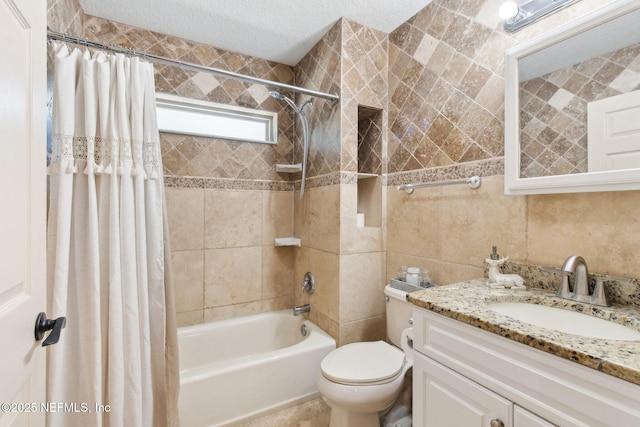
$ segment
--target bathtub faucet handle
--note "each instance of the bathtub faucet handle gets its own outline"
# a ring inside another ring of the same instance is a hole
[[[307,272],[306,274],[305,272],[304,278],[302,283],[301,292],[304,295],[305,291],[310,295],[314,294],[315,288],[315,280],[313,275],[311,272]]]

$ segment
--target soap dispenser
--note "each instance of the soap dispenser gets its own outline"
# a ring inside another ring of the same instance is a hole
[[[489,265],[488,278],[490,283],[496,283],[496,278],[499,273],[499,268],[504,262],[508,260],[508,257],[500,258],[497,252],[497,246],[492,246],[492,252],[489,257],[484,261]]]

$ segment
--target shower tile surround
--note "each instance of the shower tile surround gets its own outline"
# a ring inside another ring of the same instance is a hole
[[[297,85],[328,92],[340,92],[340,103],[331,109],[327,102],[316,102],[310,110],[310,123],[314,133],[311,139],[309,162],[309,177],[303,198],[294,195],[294,234],[302,239],[302,246],[296,256],[295,278],[301,278],[305,271],[312,271],[316,277],[317,289],[313,296],[302,296],[295,290],[294,300],[296,304],[311,303],[310,319],[333,335],[339,345],[355,341],[381,339],[385,336],[384,304],[380,298],[385,281],[384,227],[356,228],[358,155],[359,136],[358,131],[359,109],[366,108],[382,112],[380,118],[381,128],[386,130],[388,36],[343,18],[337,22],[295,68]],[[382,132],[378,142],[382,154],[386,145],[386,132]],[[380,172],[385,173],[385,167],[381,161]],[[353,305],[359,299],[361,304]]]
[[[320,98],[305,109],[313,132],[305,194],[299,199],[299,181],[275,173],[273,165],[298,159],[302,148],[298,120],[286,106],[268,97],[266,88],[220,80],[167,67],[156,67],[158,91],[268,109],[279,113],[279,145],[260,148],[254,144],[162,134],[162,143],[180,323],[185,324],[289,307],[293,304],[312,303],[311,319],[343,343],[384,337],[384,308],[381,289],[401,264],[431,268],[435,283],[446,284],[483,276],[483,262],[494,244],[502,255],[529,265],[558,265],[572,253],[584,256],[592,272],[640,278],[637,207],[640,203],[639,191],[525,196],[503,196],[503,51],[604,4],[606,0],[584,0],[513,35],[503,32],[496,12],[501,0],[435,0],[388,36],[342,18],[297,66],[293,68],[83,15],[76,0],[49,0],[50,28],[156,53],[339,94],[342,100],[334,107]],[[382,110],[382,128],[380,169],[382,186],[382,227],[355,227],[358,164],[358,108]],[[465,186],[418,189],[411,197],[393,186],[411,182],[430,182],[469,177],[475,173],[484,177],[481,189],[471,190]],[[319,286],[314,296],[300,295],[299,283],[305,271],[313,271]],[[294,234],[302,239],[302,248],[273,248],[272,237]],[[242,221],[217,209],[228,204],[231,210],[252,206]],[[229,271],[236,282],[223,284],[216,270]],[[226,292],[222,306],[214,301]],[[307,97],[296,96],[298,104]]]

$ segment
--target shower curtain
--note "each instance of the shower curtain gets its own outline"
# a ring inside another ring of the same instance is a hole
[[[50,313],[53,317],[66,316],[67,322],[59,342],[48,349],[47,401],[58,404],[56,412],[47,413],[47,426],[177,426],[177,396],[179,384],[177,360],[177,336],[170,270],[159,136],[156,122],[153,66],[136,58],[70,49],[64,44],[54,43],[52,51],[54,67],[52,127],[52,140],[49,154],[48,285]]]

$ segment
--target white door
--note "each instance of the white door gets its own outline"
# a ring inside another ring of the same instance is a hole
[[[414,353],[414,396],[413,409],[414,427],[491,427],[495,426],[508,427],[514,427],[512,419],[513,409],[513,403],[431,359]]]
[[[46,308],[45,240],[46,236],[46,6],[45,0],[0,0],[0,251],[0,426],[40,426],[44,424],[44,415],[39,404],[45,401],[45,350],[34,338],[35,319],[38,313]]]
[[[640,90],[588,103],[588,171],[603,171],[636,168],[640,167]]]

